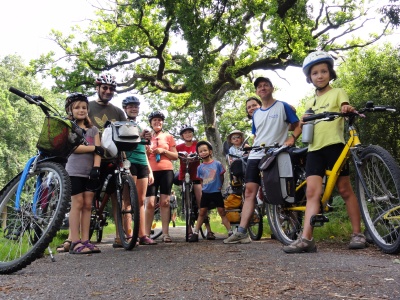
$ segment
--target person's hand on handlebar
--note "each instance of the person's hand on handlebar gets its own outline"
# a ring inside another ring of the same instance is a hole
[[[342,103],[341,109],[341,113],[345,113],[356,112],[356,109],[352,106],[347,103],[343,104]]]

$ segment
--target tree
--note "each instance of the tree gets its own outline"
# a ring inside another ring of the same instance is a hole
[[[29,157],[36,153],[36,144],[42,124],[44,115],[41,113],[40,109],[32,105],[28,105],[27,101],[7,91],[11,85],[29,94],[41,95],[54,104],[54,96],[47,90],[42,88],[38,81],[32,77],[26,75],[26,69],[20,57],[13,55],[0,59],[0,163],[0,186],[4,186],[9,180],[21,171]]]
[[[256,70],[283,70],[290,66],[299,66],[306,55],[317,48],[336,53],[354,48],[363,47],[376,41],[387,31],[390,21],[383,18],[385,14],[370,11],[362,0],[352,1],[347,0],[312,2],[304,0],[245,0],[241,1],[215,0],[183,1],[169,0],[120,0],[98,9],[98,19],[93,21],[92,26],[84,31],[77,29],[79,39],[71,35],[66,37],[56,31],[51,32],[53,39],[65,52],[65,59],[68,64],[65,68],[55,65],[60,62],[49,54],[31,63],[33,72],[48,70],[47,74],[55,79],[57,90],[70,91],[93,89],[93,76],[99,72],[112,70],[120,75],[118,92],[135,91],[158,100],[162,98],[167,101],[169,111],[176,111],[182,116],[182,112],[199,111],[204,130],[208,140],[215,145],[217,155],[221,153],[222,146],[218,122],[228,124],[230,120],[223,117],[227,107],[235,110],[236,103],[227,103],[229,92],[238,91],[248,95]],[[347,37],[355,33],[371,20],[370,13],[375,13],[384,20],[381,30],[364,41]]]
[[[400,49],[387,44],[385,46],[353,50],[345,57],[343,62],[338,69],[338,80],[334,84],[345,89],[349,96],[351,103],[358,107],[364,107],[367,101],[373,101],[375,105],[390,105],[398,110],[394,113],[369,113],[365,119],[360,119],[358,127],[363,144],[376,144],[380,145],[386,149],[400,162],[400,154],[399,150],[400,142],[400,109],[398,84],[400,80]]]

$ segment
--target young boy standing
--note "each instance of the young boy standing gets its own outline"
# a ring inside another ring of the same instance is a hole
[[[201,179],[202,185],[202,196],[201,198],[199,214],[195,229],[192,236],[190,237],[189,242],[198,242],[198,232],[203,223],[204,218],[207,214],[211,202],[214,202],[217,208],[218,214],[220,215],[222,222],[229,233],[230,229],[230,223],[226,216],[221,190],[223,183],[225,170],[222,164],[218,161],[212,159],[212,145],[206,141],[199,141],[196,146],[196,150],[202,161],[197,170],[197,177]]]

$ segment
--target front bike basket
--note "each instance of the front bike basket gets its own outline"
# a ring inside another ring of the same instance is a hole
[[[51,156],[68,157],[79,144],[81,144],[81,138],[77,134],[73,132],[72,128],[71,121],[55,116],[46,116],[44,120],[43,126],[37,143],[37,147],[41,154],[45,156]]]

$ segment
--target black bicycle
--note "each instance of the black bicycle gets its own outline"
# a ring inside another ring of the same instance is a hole
[[[40,96],[29,95],[10,86],[9,91],[27,100],[29,104],[33,104],[39,106],[45,115],[42,130],[37,144],[38,154],[29,159],[23,170],[9,182],[0,192],[0,274],[8,274],[19,270],[25,267],[41,256],[56,234],[62,224],[71,196],[71,187],[70,178],[64,168],[67,158],[77,146],[85,142],[83,130],[73,122],[64,118],[48,103]],[[49,248],[50,255],[52,256],[51,248]]]

